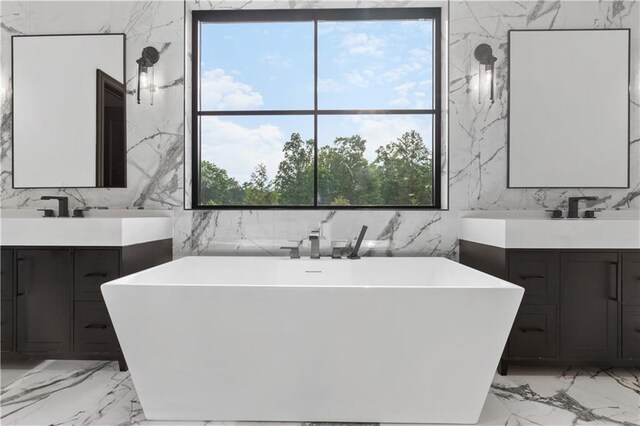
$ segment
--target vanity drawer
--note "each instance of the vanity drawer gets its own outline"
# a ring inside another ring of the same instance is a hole
[[[633,358],[640,359],[640,306],[623,306],[622,311],[622,358]]]
[[[75,302],[74,317],[74,351],[79,352],[116,352],[118,348],[117,338],[106,307],[103,302]]]
[[[622,253],[622,300],[624,305],[640,305],[640,253]]]
[[[557,307],[553,305],[521,305],[517,315],[509,338],[508,349],[508,353],[510,357],[519,358],[523,357],[528,358],[556,358],[558,353]]]
[[[508,274],[509,281],[524,288],[525,291],[522,302],[524,304],[557,304],[559,291],[559,258],[557,252],[551,251],[518,251],[509,253]]]
[[[101,284],[119,278],[119,264],[120,252],[116,249],[77,249],[74,254],[74,296],[75,300],[97,301],[102,301],[102,295],[100,291]]]
[[[14,350],[14,308],[12,300],[2,300],[0,307],[1,310],[0,315],[0,334],[1,338],[0,345],[0,350],[3,352],[10,352]]]

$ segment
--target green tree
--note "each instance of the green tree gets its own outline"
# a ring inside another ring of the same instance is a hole
[[[366,148],[366,140],[357,134],[350,137],[339,137],[335,139],[332,146],[324,146],[319,150],[318,159],[318,191],[321,204],[344,205],[354,204],[365,205],[377,204],[381,201],[379,196],[378,183],[364,155]]]
[[[306,141],[302,139],[299,133],[293,133],[288,141],[284,145],[283,149],[284,159],[280,162],[274,183],[274,186],[278,193],[280,203],[284,205],[307,205],[313,203],[313,170],[314,148],[314,140],[310,139]]]
[[[432,203],[432,180],[433,174],[431,153],[418,132],[413,130],[403,134],[400,138],[376,150],[377,157],[373,164],[379,177],[381,194],[385,204],[394,205],[424,205]]]
[[[209,161],[203,160],[201,166],[200,198],[204,204],[215,205],[241,204],[242,200],[242,189],[236,179],[228,176],[227,172]]]
[[[247,205],[270,205],[278,203],[278,194],[272,190],[272,185],[268,179],[267,170],[264,164],[260,163],[256,167],[251,175],[250,181],[243,184],[243,203]]]

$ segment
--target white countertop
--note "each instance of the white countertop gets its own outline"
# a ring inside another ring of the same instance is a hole
[[[459,220],[459,239],[504,248],[535,249],[640,249],[640,211],[631,210],[598,212],[596,219],[549,219],[549,213],[539,210],[532,211],[462,211]]]
[[[5,246],[76,246],[119,247],[172,238],[173,233],[172,212],[168,211],[133,210],[98,210],[87,212],[85,218],[43,218],[40,212],[25,209],[13,210],[4,210],[0,210],[0,245]]]

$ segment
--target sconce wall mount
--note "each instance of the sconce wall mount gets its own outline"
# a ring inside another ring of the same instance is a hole
[[[484,72],[490,74],[490,99],[493,104],[494,102],[494,65],[497,60],[497,58],[493,55],[493,51],[490,45],[483,43],[477,46],[474,51],[474,58],[478,61],[479,65],[479,76],[483,75],[482,74],[482,68],[484,65]],[[479,89],[479,103],[481,102],[480,87]]]
[[[138,67],[137,96],[137,103],[140,104],[141,94],[141,79],[146,75],[147,84],[151,98],[151,103],[153,106],[153,95],[155,91],[154,78],[154,72],[153,68],[160,58],[160,54],[158,50],[151,46],[147,46],[142,51],[141,57],[136,60]]]

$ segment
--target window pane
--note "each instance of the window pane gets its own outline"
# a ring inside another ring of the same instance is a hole
[[[247,116],[235,117],[201,116],[200,121],[201,136],[200,193],[200,205],[313,205],[313,144],[313,116]]]
[[[410,109],[414,108],[429,109],[433,106],[432,79],[432,55],[433,41],[432,20],[396,20],[392,21],[346,21],[332,22],[322,21],[318,23],[318,91],[319,109]]]
[[[347,205],[428,206],[433,205],[433,158],[432,115],[342,115],[340,116],[320,116],[318,120],[318,205]]]
[[[313,100],[314,59],[313,52],[313,22],[289,22],[287,23],[209,23],[201,25],[201,110],[234,110],[313,109]]]

